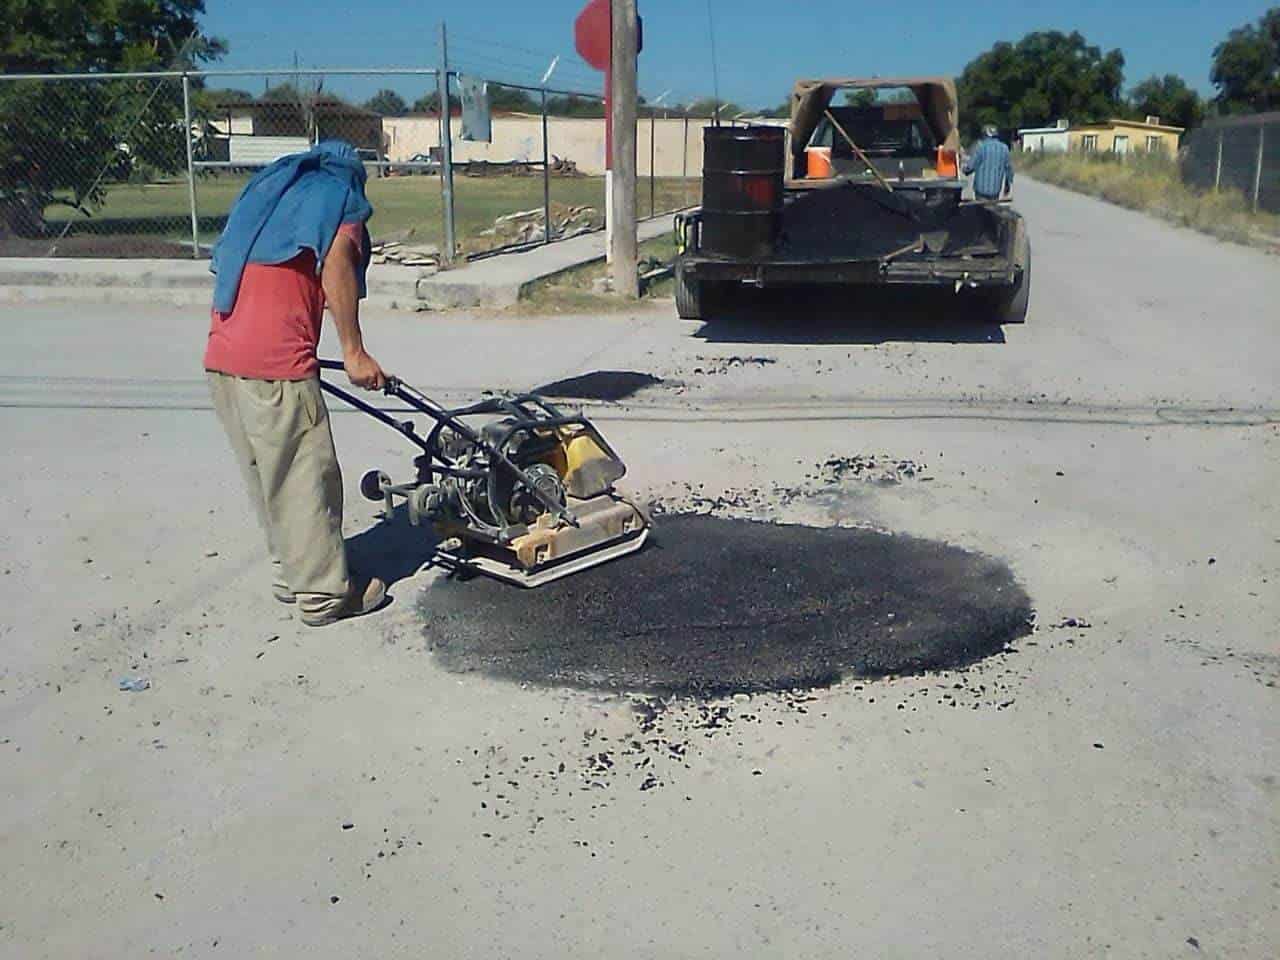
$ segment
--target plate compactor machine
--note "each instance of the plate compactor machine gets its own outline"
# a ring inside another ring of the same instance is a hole
[[[417,476],[410,482],[395,484],[387,474],[373,469],[364,475],[359,488],[366,498],[384,503],[384,522],[403,501],[411,525],[429,525],[438,539],[434,562],[457,573],[480,573],[523,587],[536,587],[637,551],[644,545],[652,525],[648,515],[613,489],[627,468],[585,415],[564,412],[535,394],[488,398],[466,407],[445,408],[397,378],[389,377],[383,391],[434,422],[424,438],[412,420],[401,420],[321,378],[321,388],[400,433],[423,451],[414,461]],[[343,370],[341,362],[321,360],[322,369]]]

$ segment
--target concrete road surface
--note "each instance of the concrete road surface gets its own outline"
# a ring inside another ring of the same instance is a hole
[[[1274,957],[1280,937],[1280,632],[1280,265],[1276,260],[1023,179],[1016,193],[1034,237],[1035,279],[1029,324],[993,330],[937,300],[904,325],[888,305],[775,300],[705,326],[678,322],[669,303],[603,317],[369,315],[367,341],[386,367],[448,400],[605,369],[651,372],[667,381],[621,404],[588,406],[629,465],[628,489],[665,505],[818,525],[858,525],[945,541],[1007,561],[1033,600],[1038,628],[1006,653],[959,672],[845,682],[826,689],[672,703],[448,673],[434,655],[422,543],[403,527],[377,528],[355,485],[366,466],[407,474],[411,450],[372,420],[334,410],[357,552],[394,578],[394,604],[376,616],[312,632],[271,599],[262,549],[198,367],[207,319],[197,311],[139,306],[8,305],[0,332],[0,431],[8,476],[0,506],[0,958],[250,957]],[[828,483],[816,465],[857,454],[877,465]],[[120,678],[147,676],[146,692],[119,692]]]

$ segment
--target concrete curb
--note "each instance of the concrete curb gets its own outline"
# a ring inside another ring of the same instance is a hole
[[[60,300],[119,303],[142,302],[182,306],[208,306],[213,292],[213,278],[205,261],[130,259],[0,258],[0,302]],[[417,303],[416,288],[419,273],[412,269],[377,265],[370,268],[368,304],[380,307],[413,309]]]
[[[439,273],[418,281],[417,295],[426,310],[462,309],[478,307],[499,308],[514,306],[534,284],[574,269],[604,260],[606,255],[605,236],[602,231],[514,253],[504,254],[473,262],[462,268]],[[674,227],[674,215],[665,215],[640,222],[637,235],[641,242],[669,234]]]
[[[418,268],[378,264],[369,267],[367,305],[381,309],[436,310],[513,307],[535,282],[605,259],[605,234],[594,233],[516,253],[503,254],[430,275]],[[0,258],[0,304],[56,300],[104,303],[144,302],[180,306],[207,306],[212,295],[213,279],[206,260],[87,259],[65,258]],[[657,238],[673,229],[673,216],[667,215],[640,223],[638,236],[642,241]]]

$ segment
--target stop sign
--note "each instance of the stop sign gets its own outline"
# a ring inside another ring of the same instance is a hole
[[[609,68],[611,56],[611,12],[609,0],[590,0],[576,18],[574,26],[575,47],[580,56],[593,68],[604,71]]]

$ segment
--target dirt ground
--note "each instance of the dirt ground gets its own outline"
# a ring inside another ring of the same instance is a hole
[[[70,236],[58,239],[56,234],[46,238],[24,238],[0,232],[0,257],[46,257],[50,256],[96,258],[191,258],[191,242],[184,244],[163,238],[134,235],[113,236],[105,235]]]
[[[356,487],[369,466],[407,477],[413,449],[367,417],[333,408],[353,558],[391,580],[392,605],[374,616],[312,631],[271,598],[265,555],[200,375],[203,311],[149,305],[9,305],[0,334],[0,430],[10,474],[0,499],[0,958],[277,956],[680,957],[1271,957],[1280,933],[1280,748],[1276,739],[1280,649],[1280,341],[1276,260],[1058,190],[1020,181],[1016,200],[1030,221],[1037,260],[1029,323],[1000,329],[977,324],[944,297],[905,319],[882,300],[771,298],[705,326],[678,322],[669,301],[600,316],[369,314],[366,341],[387,368],[449,403],[610,370],[656,377],[620,401],[584,404],[629,467],[624,488],[656,507],[654,552],[526,604],[490,585],[441,584],[420,531],[379,521]],[[921,671],[909,655],[885,675],[859,653],[938,649],[969,632],[984,639],[951,667]],[[796,665],[797,685],[646,685],[661,670],[715,677]],[[749,521],[789,524],[764,553]],[[814,655],[813,638],[851,644],[851,656]]]

